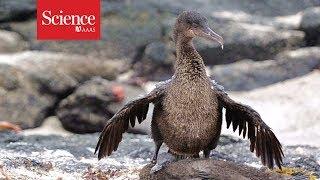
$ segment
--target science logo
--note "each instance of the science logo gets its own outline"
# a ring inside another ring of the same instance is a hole
[[[37,0],[37,39],[40,40],[96,40],[100,39],[100,0]]]

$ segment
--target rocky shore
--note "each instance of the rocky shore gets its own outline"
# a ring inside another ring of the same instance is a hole
[[[183,10],[190,9],[196,9],[208,17],[213,29],[224,37],[225,43],[223,51],[215,44],[200,40],[196,40],[197,48],[208,66],[210,76],[215,79],[228,90],[235,91],[251,90],[301,76],[307,74],[320,67],[319,30],[319,22],[311,19],[318,19],[320,2],[316,0],[309,0],[305,1],[295,0],[285,4],[280,0],[273,0],[267,3],[242,0],[237,2],[220,0],[195,2],[189,0],[184,3],[167,1],[110,1],[106,0],[102,2],[102,41],[36,41],[35,18],[36,4],[33,0],[23,2],[10,0],[1,1],[0,26],[0,113],[3,120],[12,122],[20,126],[24,129],[38,127],[48,116],[57,115],[63,122],[66,117],[79,117],[75,111],[81,112],[81,107],[75,104],[71,105],[71,98],[80,98],[77,94],[80,90],[85,88],[87,81],[97,76],[127,88],[134,89],[132,85],[139,86],[149,80],[157,81],[169,79],[172,74],[172,64],[174,60],[174,48],[171,38],[171,28],[177,14]],[[98,111],[107,118],[113,115],[116,108],[111,109],[113,105],[121,105],[121,102],[112,102],[112,92],[100,99],[107,108],[106,112]],[[100,131],[102,127],[91,127],[87,130],[72,130],[77,133],[94,132]],[[124,97],[135,97],[125,93]],[[82,118],[88,119],[88,114]],[[63,108],[68,109],[65,113]]]
[[[98,134],[77,135],[39,135],[7,133],[2,132],[0,136],[0,178],[15,179],[73,179],[130,179],[138,179],[140,171],[144,166],[148,164],[152,156],[153,150],[153,142],[148,136],[144,135],[125,134],[123,141],[120,145],[118,151],[114,152],[112,156],[98,161],[96,156],[93,153],[95,147]],[[211,156],[212,162],[226,161],[222,167],[233,169],[237,166],[244,168],[248,167],[252,174],[256,173],[260,171],[266,173],[260,175],[267,177],[280,177],[294,179],[298,179],[319,178],[320,170],[319,162],[320,156],[318,149],[310,146],[284,146],[284,152],[286,157],[284,160],[284,167],[280,174],[275,172],[281,172],[277,170],[270,171],[265,168],[258,170],[255,168],[261,168],[260,160],[255,157],[249,150],[249,142],[228,136],[222,136],[219,144],[216,150],[212,152]],[[199,170],[207,171],[205,167],[206,162],[198,162]],[[170,170],[173,173],[177,173],[178,169],[174,167]],[[219,172],[216,176],[222,176],[226,173]],[[247,176],[244,171],[240,171],[240,175]],[[162,148],[160,152],[165,152],[167,148]],[[182,177],[187,174],[181,174],[177,177]],[[180,165],[185,166],[183,160]],[[190,170],[190,173],[197,173]],[[197,178],[201,178],[200,174]]]

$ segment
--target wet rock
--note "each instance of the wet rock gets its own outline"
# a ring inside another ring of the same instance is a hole
[[[1,30],[0,31],[0,53],[8,53],[20,51],[27,49],[27,42],[24,41],[20,35],[14,32],[7,31]]]
[[[311,45],[320,44],[320,7],[315,7],[313,8],[309,8],[304,11],[303,12],[302,18],[300,26],[301,29],[306,32],[306,40],[308,45]]]
[[[26,0],[22,1],[18,0],[1,0],[0,3],[0,22],[11,21],[21,21],[35,16],[36,8],[36,0]]]
[[[69,96],[60,103],[57,111],[57,115],[64,127],[68,130],[73,132],[80,133],[100,132],[103,128],[107,120],[111,118],[115,112],[119,110],[123,104],[124,98],[131,99],[133,95],[135,98],[144,91],[134,87],[113,82],[100,78],[95,78],[91,80],[86,82],[82,85],[77,88],[76,91]]]
[[[87,177],[134,179],[138,179],[141,169],[149,162],[152,156],[154,146],[151,139],[144,135],[124,134],[123,139],[119,146],[118,150],[108,157],[98,161],[96,156],[93,152],[98,138],[98,134],[75,135],[63,136],[52,135],[48,136],[34,135],[27,136],[10,133],[0,133],[0,159],[1,169],[5,169],[0,174],[15,179],[21,178],[38,179],[44,176],[53,179],[71,177],[79,179]],[[249,150],[249,143],[244,141],[227,136],[221,136],[220,143],[216,150],[212,152],[211,158],[215,160],[205,160],[213,163],[203,167],[195,167],[206,173],[213,166],[226,163],[231,171],[234,166],[238,169],[248,169],[251,173],[258,172],[271,172],[264,169],[255,169],[261,167],[260,160],[255,157]],[[301,170],[301,173],[293,173],[294,178],[306,179],[312,171],[315,177],[319,177],[320,171],[318,161],[319,157],[318,148],[307,146],[285,146],[284,151],[286,157],[284,160],[284,166],[291,169],[295,167]],[[201,164],[202,159],[189,163],[194,164]],[[161,152],[167,151],[165,147],[162,147]],[[227,174],[225,169],[222,174]],[[247,167],[243,165],[254,167],[254,168]],[[227,161],[222,163],[220,160]],[[190,170],[190,167],[185,168]]]
[[[24,129],[39,126],[46,115],[48,110],[55,102],[55,98],[43,94],[38,91],[39,87],[37,84],[34,84],[31,77],[27,75],[27,73],[20,69],[9,65],[4,64],[0,64],[0,109],[1,121],[7,121],[15,124],[20,126]]]
[[[229,180],[250,179],[254,180],[263,179],[289,179],[289,177],[281,176],[281,175],[266,169],[258,169],[244,165],[237,164],[229,162],[219,160],[207,159],[199,159],[195,160],[187,159],[171,163],[165,167],[154,174],[150,174],[152,164],[147,165],[141,170],[140,175],[140,180],[173,179],[210,179]]]
[[[303,48],[292,51],[289,51],[278,54],[275,58],[277,60],[269,60],[257,62],[250,60],[245,60],[239,61],[235,63],[226,65],[218,65],[213,67],[210,72],[212,78],[223,85],[227,90],[237,91],[242,90],[247,90],[254,89],[259,87],[268,85],[289,79],[304,75],[320,67],[320,47],[311,47],[309,48]]]

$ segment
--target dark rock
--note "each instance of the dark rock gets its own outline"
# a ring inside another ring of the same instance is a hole
[[[98,134],[59,136],[50,135],[50,136],[33,135],[25,136],[12,133],[8,134],[0,133],[0,169],[5,169],[4,175],[14,179],[24,178],[33,178],[37,179],[45,176],[51,179],[70,177],[78,178],[91,177],[129,179],[138,179],[140,170],[145,164],[149,163],[153,153],[154,146],[151,139],[144,135],[124,134],[123,139],[119,146],[118,150],[108,157],[103,159],[98,162],[97,157],[93,153],[98,138]],[[203,167],[195,167],[204,172],[211,170],[212,166],[227,165],[229,169],[235,172],[234,168],[251,170],[247,174],[258,172],[263,173],[267,171],[264,168],[259,170],[244,166],[261,167],[260,160],[253,155],[249,150],[249,143],[245,141],[240,140],[227,136],[223,136],[219,139],[221,143],[211,155],[214,160],[204,160],[214,164]],[[292,173],[293,178],[307,179],[310,175],[309,173],[313,172],[313,177],[318,178],[320,173],[319,166],[319,148],[307,146],[284,146],[284,152],[286,157],[284,160],[284,165],[289,171],[295,168],[299,169],[302,173]],[[201,164],[202,159],[189,163],[194,164]],[[226,170],[221,170],[219,175],[228,174]],[[8,142],[4,140],[13,139],[15,141]],[[162,148],[161,152],[166,151],[166,148]],[[225,160],[228,162],[222,162],[218,160]],[[187,171],[191,167],[186,167]],[[206,173],[201,174],[206,176]]]
[[[309,48],[302,48],[297,50],[285,52],[279,54],[274,58],[277,60],[268,60],[259,62],[255,62],[251,60],[243,60],[232,64],[226,65],[218,65],[213,67],[210,73],[213,79],[220,83],[228,90],[238,91],[241,90],[248,90],[272,84],[277,82],[282,81],[300,76],[308,73],[320,67],[320,47],[311,47]]]
[[[32,79],[27,73],[20,69],[9,65],[4,64],[0,64],[0,113],[1,115],[0,120],[10,122],[19,125],[22,129],[35,127],[40,125],[42,119],[46,116],[47,110],[55,103],[55,98],[42,94],[38,92],[39,86],[33,83]]]
[[[24,41],[20,35],[14,32],[7,31],[1,30],[0,31],[0,53],[8,53],[15,52],[27,49],[28,45],[27,42]]]
[[[20,21],[25,20],[32,17],[35,17],[36,7],[36,0],[22,0],[24,1],[16,0],[1,0],[0,3],[0,22],[11,21]]]
[[[302,18],[300,26],[301,29],[306,32],[306,40],[308,45],[313,45],[320,44],[320,7],[315,7],[313,8],[309,8],[304,11],[303,12]]]
[[[127,85],[123,85],[119,83],[111,82],[101,78],[95,78],[91,80],[86,82],[82,85],[73,93],[61,102],[57,110],[57,115],[60,120],[65,128],[70,131],[78,133],[83,133],[98,132],[102,130],[107,120],[111,118],[116,111],[123,105],[122,101],[125,96],[129,99],[143,92],[141,89],[136,88]]]
[[[161,64],[165,65],[169,65],[173,62],[169,60],[170,53],[171,53],[170,49],[166,44],[159,42],[155,42],[148,45],[147,46],[144,53],[145,54],[145,58],[149,60],[153,63]]]
[[[136,76],[145,77],[150,80],[159,81],[165,80],[170,78],[172,74],[172,65],[175,59],[175,57],[173,53],[175,49],[171,49],[168,44],[166,44],[162,42],[154,42],[152,43],[147,45],[145,49],[142,57],[138,62],[134,63],[133,67],[136,73],[137,73]]]
[[[268,179],[290,179],[289,177],[281,176],[281,175],[266,169],[258,169],[244,165],[237,164],[225,161],[209,159],[199,159],[195,160],[191,159],[183,160],[171,163],[160,170],[153,174],[149,174],[152,167],[152,164],[147,165],[141,170],[140,175],[140,180],[150,180],[173,179],[205,179],[228,180],[251,179],[251,180]]]

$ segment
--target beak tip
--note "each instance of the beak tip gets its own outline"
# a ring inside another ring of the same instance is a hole
[[[222,50],[224,49],[224,41],[223,37],[222,37],[211,29],[209,28],[211,27],[206,27],[208,28],[204,28],[206,29],[201,32],[203,32],[202,35],[205,39],[206,38],[210,40],[213,40],[219,43]]]

